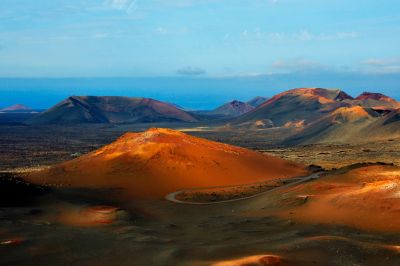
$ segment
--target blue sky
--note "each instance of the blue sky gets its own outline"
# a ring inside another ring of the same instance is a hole
[[[338,75],[354,75],[355,80],[365,76],[365,85],[348,77],[346,84],[350,91],[357,92],[363,88],[372,90],[380,85],[376,78],[371,84],[369,75],[393,76],[400,73],[400,2],[395,0],[235,0],[17,0],[0,0],[0,78],[27,77],[32,78],[95,77],[166,77],[208,79],[244,78],[250,82],[232,93],[241,96],[239,89],[246,90],[256,82],[251,78],[270,77],[288,73],[292,79],[299,75],[313,77],[298,85],[331,86],[336,87],[344,83],[330,81]],[[273,87],[287,85],[277,82],[257,86],[258,90],[249,89],[248,97],[253,93],[267,95],[273,92]],[[378,90],[393,92],[400,83],[398,76],[392,83],[385,82]],[[6,93],[15,87],[7,87],[8,83],[0,79],[0,93],[8,104]],[[132,80],[132,88],[141,87]],[[205,89],[212,94],[213,86]],[[197,88],[188,83],[187,89]],[[103,93],[115,94],[111,89]],[[316,75],[324,78],[315,80]],[[79,83],[76,88],[85,87]]]
[[[194,75],[218,76],[257,75],[271,73],[326,70],[376,72],[400,72],[400,2],[395,0],[247,0],[58,0],[1,0],[0,5],[0,77],[54,77],[155,76]]]

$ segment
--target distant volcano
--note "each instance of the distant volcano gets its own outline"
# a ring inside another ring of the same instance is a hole
[[[24,112],[33,111],[33,109],[27,106],[20,104],[16,104],[2,109],[0,109],[0,112]]]
[[[31,124],[65,124],[88,123],[136,123],[159,122],[195,122],[198,120],[190,114],[170,104],[147,98],[136,98],[109,96],[100,97],[94,96],[74,96],[68,98],[51,108],[31,119],[26,123]]]
[[[44,184],[58,184],[77,187],[91,187],[122,188],[132,198],[160,198],[171,192],[186,188],[190,188],[244,184],[273,179],[305,175],[307,171],[304,166],[250,150],[191,136],[178,131],[154,128],[142,133],[127,133],[111,144],[74,160],[63,163],[41,172],[31,174],[28,178],[32,181]]]

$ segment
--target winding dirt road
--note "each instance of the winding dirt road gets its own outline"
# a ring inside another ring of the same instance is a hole
[[[326,173],[324,172],[318,172],[302,178],[301,179],[297,181],[292,182],[288,184],[284,185],[262,192],[249,196],[227,200],[211,202],[197,202],[183,201],[176,199],[176,196],[182,193],[188,192],[205,190],[211,188],[191,189],[187,189],[174,192],[171,193],[165,196],[165,199],[172,202],[181,204],[202,205],[206,205],[226,203],[232,202],[249,199],[253,198],[278,190],[291,187],[302,183],[317,179],[319,178],[321,174]],[[252,185],[250,184],[245,184],[248,185]]]

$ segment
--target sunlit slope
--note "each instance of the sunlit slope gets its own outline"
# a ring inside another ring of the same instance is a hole
[[[309,183],[299,186],[289,194],[292,199],[296,199],[302,203],[292,207],[287,211],[281,212],[281,215],[304,222],[333,224],[334,225],[344,225],[364,229],[381,231],[396,232],[400,231],[400,168],[393,166],[367,166],[347,172],[343,174],[337,174],[326,177],[314,182]]]
[[[159,198],[170,192],[185,188],[220,186],[243,184],[277,178],[284,178],[305,175],[307,171],[304,166],[246,149],[203,139],[187,135],[181,132],[167,129],[151,129],[142,133],[127,133],[113,143],[93,152],[71,161],[55,166],[48,170],[30,175],[29,179],[44,184],[55,184],[78,187],[117,187],[121,188],[132,197],[147,198]]]

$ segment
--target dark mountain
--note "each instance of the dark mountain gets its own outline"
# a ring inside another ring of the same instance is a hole
[[[216,115],[221,115],[229,117],[236,117],[244,114],[254,109],[254,107],[246,103],[239,101],[235,100],[221,106],[210,112],[209,113],[209,114]]]
[[[72,96],[61,102],[51,108],[27,121],[28,124],[63,124],[86,123],[135,123],[158,122],[195,122],[198,120],[188,113],[170,104],[147,98],[136,98],[108,96],[99,97],[95,96]]]

